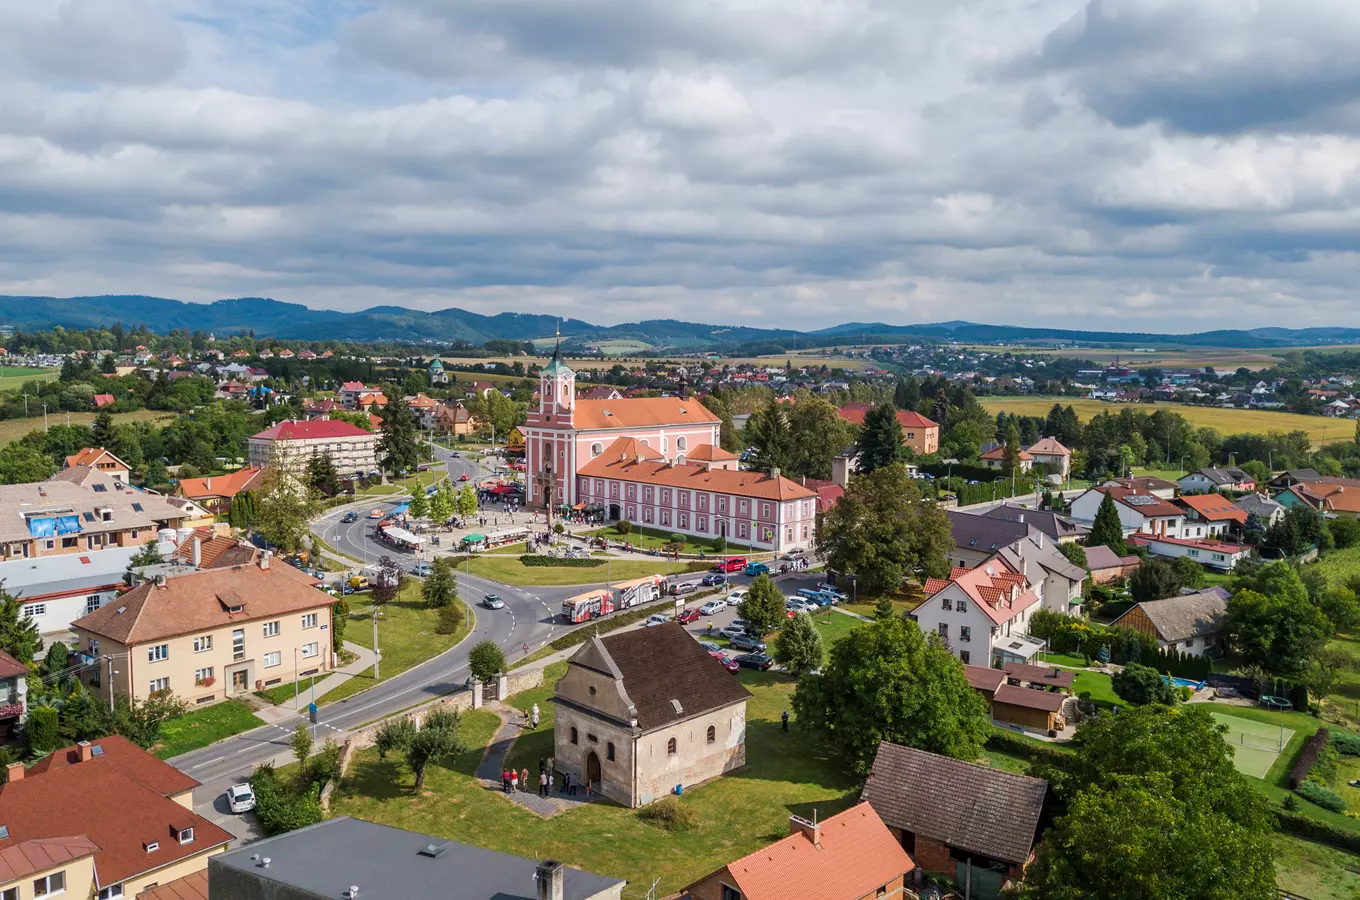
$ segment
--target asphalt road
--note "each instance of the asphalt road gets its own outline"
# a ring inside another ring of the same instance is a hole
[[[428,661],[352,697],[319,709],[317,738],[334,737],[430,699],[460,690],[468,676],[467,655],[472,646],[488,638],[502,646],[512,661],[574,627],[561,623],[559,614],[562,600],[590,589],[591,585],[548,587],[518,587],[460,574],[460,595],[474,606],[476,619],[473,631],[459,645]],[[296,720],[287,720],[281,724],[264,726],[170,760],[171,764],[202,783],[194,792],[194,809],[244,840],[256,837],[247,818],[230,814],[222,794],[229,785],[247,780],[256,765],[290,751],[288,740]],[[378,504],[369,501],[331,511],[316,521],[312,529],[342,554],[372,562],[394,551],[370,537],[372,522],[365,517],[347,525],[339,521],[349,509],[364,510]],[[476,464],[467,459],[453,459],[442,449],[440,455],[454,479],[465,472],[474,477],[478,474]],[[502,610],[489,610],[478,603],[487,592],[499,595],[506,602]],[[350,601],[357,610],[363,603],[362,593]],[[354,620],[350,628],[368,628],[366,621]],[[670,611],[669,604],[657,604],[657,610]]]

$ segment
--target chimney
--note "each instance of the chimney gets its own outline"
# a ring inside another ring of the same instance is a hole
[[[551,859],[545,859],[536,866],[535,877],[537,889],[537,900],[563,900],[564,896],[565,868],[562,862]]]
[[[166,584],[166,577],[163,573],[155,575],[155,583],[157,587],[165,588]]]
[[[6,766],[6,782],[12,784],[23,779],[25,771],[25,766],[21,761],[15,763],[11,763]]]
[[[770,471],[770,479],[778,479],[781,474],[781,470],[777,467],[772,467]]]
[[[791,834],[801,833],[810,840],[815,847],[821,849],[820,832],[820,826],[815,820],[815,811],[814,820],[809,820],[795,815],[790,817]]]
[[[206,478],[205,485],[205,490],[211,491],[211,484],[212,478],[210,476]]]
[[[200,538],[194,537],[192,544],[192,563],[195,568],[201,567],[202,558],[201,553],[202,542]]]
[[[93,748],[92,744],[88,741],[79,741],[77,745],[80,762],[86,762],[91,760],[93,756],[92,752]]]
[[[269,570],[272,552],[268,550],[264,550],[260,555],[259,564],[260,569],[265,571]]]

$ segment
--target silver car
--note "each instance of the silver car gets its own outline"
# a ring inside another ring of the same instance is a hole
[[[483,604],[486,608],[494,610],[504,609],[505,605],[504,601],[497,595],[493,594],[484,595]]]

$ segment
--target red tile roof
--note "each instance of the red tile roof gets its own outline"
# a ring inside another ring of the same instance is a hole
[[[622,481],[672,487],[762,499],[781,501],[816,497],[815,493],[782,475],[775,477],[763,473],[735,470],[707,469],[700,464],[671,465],[662,460],[637,460],[636,455],[620,457],[621,452],[633,439],[620,437],[598,457],[580,468],[578,475],[600,478],[610,478]]]
[[[156,758],[121,736],[111,735],[91,742],[102,749],[101,761],[160,794],[167,796],[190,790],[201,785],[198,781]],[[77,764],[79,760],[79,746],[72,746],[57,751],[34,764],[27,772],[30,776]]]
[[[0,819],[15,844],[41,839],[67,838],[73,834],[85,835],[100,848],[94,858],[97,880],[102,887],[115,884],[149,871],[199,855],[232,840],[229,833],[170,799],[167,791],[155,789],[150,783],[197,783],[132,744],[123,759],[115,763],[108,749],[117,742],[111,737],[94,742],[106,750],[102,756],[61,766],[33,767],[23,777],[0,788]],[[178,829],[194,828],[194,841],[182,846],[176,838]],[[147,846],[154,842],[158,848],[148,852]],[[131,758],[139,753],[142,758],[134,762]],[[13,845],[0,841],[0,848]]]
[[[573,425],[579,430],[633,428],[659,426],[674,426],[690,424],[717,424],[721,421],[696,399],[666,398],[631,398],[600,400],[577,399],[573,413]]]
[[[1005,560],[998,557],[974,569],[953,568],[949,579],[931,578],[927,580],[923,591],[928,601],[951,584],[958,585],[996,624],[1002,624],[1039,602],[1039,598],[1026,585],[1024,576],[1011,570]]]
[[[877,888],[894,881],[914,869],[915,864],[867,802],[862,803],[818,823],[820,847],[801,829],[777,842],[728,864],[726,868],[745,900],[854,900],[873,895]]]
[[[1071,451],[1054,438],[1049,437],[1045,437],[1025,449],[1031,454],[1047,455],[1052,456],[1071,456]]]
[[[209,879],[207,869],[205,868],[192,874],[159,885],[138,894],[136,900],[209,900]]]
[[[19,661],[6,651],[0,649],[0,678],[6,678],[26,675],[31,670],[26,665]]]
[[[320,419],[306,421],[286,420],[252,436],[256,440],[296,440],[329,439],[372,436],[372,432],[366,431],[348,422],[337,420]]]
[[[196,500],[213,497],[232,498],[239,492],[259,486],[256,480],[263,476],[265,468],[261,466],[247,466],[234,472],[223,475],[183,479],[179,482],[178,493],[183,497]]]
[[[94,467],[97,462],[106,455],[121,464],[125,469],[129,467],[110,452],[102,448],[93,448],[85,447],[76,453],[66,457],[66,467],[85,466]]]
[[[980,458],[984,459],[1003,460],[1005,457],[1005,448],[1004,445],[992,449],[986,453],[982,454]],[[1032,455],[1024,449],[1020,449],[1017,457],[1021,460],[1033,460]]]
[[[1248,517],[1247,513],[1230,500],[1217,494],[1182,495],[1178,500],[1179,504],[1196,512],[1201,517],[1209,521],[1234,521],[1245,523]]]
[[[83,835],[45,839],[37,839],[6,846],[0,850],[0,883],[12,882],[39,872],[58,867],[65,863],[91,855],[99,851],[98,845]]]
[[[839,408],[838,413],[842,419],[856,425],[863,425],[868,412],[874,408],[871,404],[859,403],[852,403]],[[896,415],[899,423],[903,428],[938,428],[938,424],[914,411],[908,410],[898,410]]]
[[[687,459],[693,461],[729,461],[738,459],[737,455],[714,445],[705,443],[695,446],[692,450],[685,454]]]
[[[112,394],[104,393],[100,394],[96,394],[93,399],[96,406],[98,408],[115,404],[116,400]]]

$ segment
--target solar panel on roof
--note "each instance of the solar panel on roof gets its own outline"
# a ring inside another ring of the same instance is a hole
[[[1131,496],[1126,498],[1126,502],[1131,505],[1138,506],[1142,506],[1155,505],[1160,503],[1159,498],[1144,496]]]

